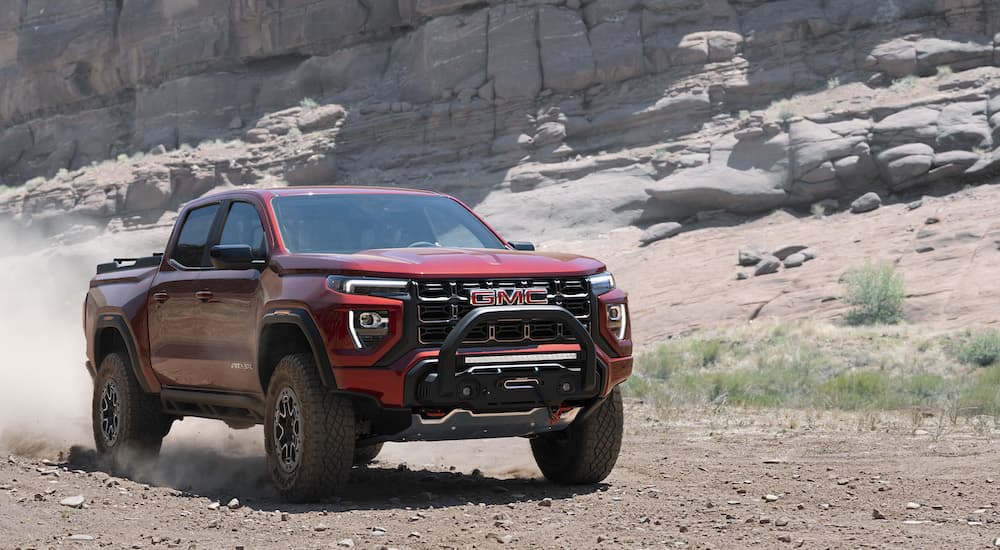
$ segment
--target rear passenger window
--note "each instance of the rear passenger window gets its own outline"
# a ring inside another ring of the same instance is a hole
[[[261,259],[266,257],[266,248],[264,230],[258,214],[254,206],[248,203],[240,202],[233,202],[225,222],[219,245],[248,245],[252,247],[254,259]]]
[[[179,238],[172,255],[173,260],[185,267],[211,267],[206,250],[208,241],[212,227],[219,205],[213,204],[192,210],[188,214],[180,231]]]

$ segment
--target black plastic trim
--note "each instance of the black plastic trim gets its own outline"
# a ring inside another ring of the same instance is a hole
[[[102,350],[96,347],[101,340],[96,336],[103,330],[109,328],[117,330],[125,343],[126,349],[129,359],[130,366],[142,390],[147,393],[154,393],[150,387],[142,371],[136,346],[134,336],[125,319],[120,314],[112,314],[104,313],[98,315],[97,323],[95,323],[95,360],[102,355]],[[99,368],[99,363],[94,369]]]
[[[259,423],[263,422],[264,416],[264,402],[258,397],[252,395],[223,392],[218,392],[173,388],[163,388],[159,395],[166,411],[170,413],[211,418],[248,421]]]
[[[596,356],[593,339],[582,324],[567,310],[560,306],[521,306],[515,309],[504,307],[483,307],[475,309],[462,318],[456,325],[440,348],[437,366],[439,394],[444,397],[454,396],[456,384],[455,378],[458,350],[466,336],[480,323],[504,319],[513,316],[560,322],[573,333],[584,357],[584,376],[583,391],[592,391],[596,385],[597,379]]]
[[[331,364],[321,335],[312,318],[306,310],[301,308],[286,308],[276,307],[271,309],[264,315],[261,325],[261,333],[258,337],[257,364],[258,370],[263,363],[265,351],[260,344],[264,330],[267,326],[279,324],[292,324],[298,327],[303,332],[316,360],[320,377],[325,388],[336,389],[336,383]],[[261,390],[267,392],[266,387]]]

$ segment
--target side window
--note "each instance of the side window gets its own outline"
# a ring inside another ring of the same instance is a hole
[[[210,267],[206,252],[206,248],[214,220],[219,207],[218,203],[191,210],[188,214],[181,229],[178,240],[171,257],[175,261],[185,267]]]
[[[241,244],[250,245],[253,250],[255,258],[264,258],[266,254],[266,244],[264,230],[258,214],[254,206],[244,202],[234,202],[231,206],[223,228],[219,244],[224,245],[234,245]]]

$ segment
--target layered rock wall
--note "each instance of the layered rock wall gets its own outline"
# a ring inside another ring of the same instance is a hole
[[[993,72],[968,85],[979,90],[960,105],[949,105],[955,94],[921,108],[908,99],[893,107],[811,105],[767,119],[753,112],[791,94],[857,85],[862,104],[872,91],[896,86],[909,75],[929,77],[943,70],[962,72],[1000,64],[995,36],[1000,30],[1000,5],[991,0],[221,0],[9,0],[0,4],[0,177],[7,186],[162,145],[168,150],[210,139],[237,137],[260,144],[302,131],[279,112],[307,98],[342,105],[346,114],[333,135],[309,141],[310,151],[279,151],[286,160],[272,162],[292,183],[345,182],[416,185],[456,192],[475,204],[498,192],[529,192],[548,201],[549,187],[610,170],[624,171],[612,202],[618,224],[683,216],[693,208],[730,208],[734,188],[737,209],[750,211],[832,195],[880,181],[898,189],[954,174],[982,160],[947,153],[992,151],[995,127],[988,89]],[[706,195],[703,184],[722,185],[712,165],[734,170],[734,187]],[[135,210],[121,198],[113,212]],[[258,181],[251,176],[225,179],[238,184]],[[798,120],[805,111],[829,115]],[[185,198],[169,196],[157,209]]]

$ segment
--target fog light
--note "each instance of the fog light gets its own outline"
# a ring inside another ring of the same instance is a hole
[[[568,382],[563,382],[561,386],[561,389],[563,393],[569,393],[572,389],[572,385]]]
[[[623,340],[625,336],[627,325],[627,313],[625,304],[609,304],[607,307],[607,326],[612,335],[619,340]]]
[[[381,316],[379,312],[362,312],[359,316],[360,328],[370,329],[383,328],[384,325],[387,325],[388,321]]]
[[[374,347],[380,344],[389,333],[390,325],[388,311],[364,311],[360,312],[350,311],[349,316],[349,324],[352,340],[357,349]]]
[[[468,398],[472,397],[473,391],[473,389],[471,385],[466,385],[462,387],[460,391],[463,398]]]

